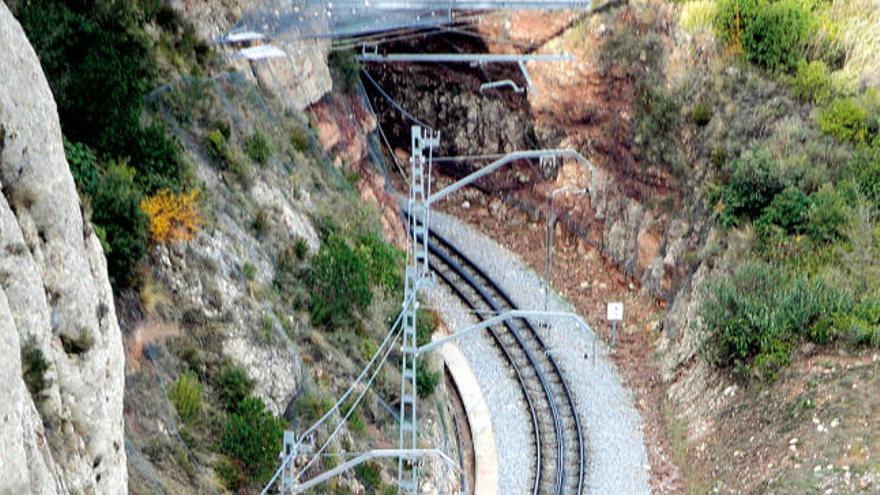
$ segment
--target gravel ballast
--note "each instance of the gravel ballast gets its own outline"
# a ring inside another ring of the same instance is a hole
[[[575,396],[588,445],[586,492],[592,494],[650,494],[648,464],[639,415],[634,405],[631,393],[622,386],[620,378],[601,341],[595,341],[596,356],[593,354],[594,336],[592,330],[583,330],[567,320],[553,320],[549,329],[540,330],[546,344],[557,360]],[[533,455],[529,420],[513,373],[490,341],[491,337],[484,333],[478,338],[470,337],[458,343],[473,368],[490,408],[498,452],[500,493],[526,493],[533,466]],[[453,217],[432,211],[431,228],[449,240],[497,282],[521,309],[543,309],[542,279],[517,256],[476,230]],[[429,302],[439,311],[450,329],[464,328],[476,322],[466,309],[439,281],[437,287],[428,291]],[[551,293],[549,310],[574,312],[571,305],[555,293]]]
[[[531,422],[514,373],[497,351],[488,333],[482,333],[457,343],[469,363],[476,378],[490,412],[498,464],[498,494],[530,493],[529,485],[534,467],[535,454],[531,441]],[[450,332],[472,326],[478,322],[467,307],[443,284],[438,282],[426,292],[428,303],[437,310]]]

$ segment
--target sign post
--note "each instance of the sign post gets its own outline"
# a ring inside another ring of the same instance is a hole
[[[623,311],[624,307],[622,302],[609,302],[607,305],[607,319],[612,323],[611,346],[612,351],[615,350],[617,341],[617,326],[618,322],[623,320]]]

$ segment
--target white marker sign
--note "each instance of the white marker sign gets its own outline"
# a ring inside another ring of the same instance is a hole
[[[623,321],[623,303],[619,302],[612,302],[607,304],[607,319],[610,321]]]

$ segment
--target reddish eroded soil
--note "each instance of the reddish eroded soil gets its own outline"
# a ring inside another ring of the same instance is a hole
[[[485,15],[476,27],[486,41],[490,51],[498,53],[507,51],[520,52],[531,52],[557,36],[579,19],[583,17],[583,13],[578,13],[571,11],[548,12],[540,11],[499,11],[489,15]]]
[[[663,494],[683,493],[679,470],[671,458],[660,409],[662,394],[661,382],[654,357],[657,325],[665,309],[664,304],[641,291],[637,281],[630,279],[594,247],[581,240],[565,235],[558,226],[554,244],[552,283],[554,288],[576,307],[606,342],[610,341],[610,326],[606,320],[606,302],[621,301],[625,303],[625,320],[619,330],[618,346],[613,359],[620,370],[626,385],[633,393],[644,424],[646,448],[651,466],[651,482],[654,493]],[[543,273],[545,264],[545,225],[543,221],[531,222],[526,214],[499,206],[500,200],[487,201],[481,194],[470,191],[449,199],[438,208],[452,214],[490,236],[508,249],[518,254],[536,272]],[[468,208],[461,207],[465,196],[470,203]],[[564,204],[557,203],[557,212],[564,210]]]
[[[559,14],[546,15],[547,20],[542,24],[535,15],[518,14],[510,20],[507,36],[545,40],[535,52],[572,54],[574,61],[562,63],[528,63],[528,69],[538,91],[528,96],[535,128],[539,135],[561,136],[562,145],[576,148],[596,164],[612,174],[624,193],[639,200],[675,192],[676,182],[667,169],[659,164],[640,163],[632,152],[633,102],[637,95],[639,81],[654,69],[647,60],[631,64],[613,58],[603,61],[603,53],[615,32],[626,28],[632,30],[633,35],[654,31],[669,44],[665,23],[657,19],[644,20],[631,7],[623,7],[598,15],[570,15],[562,18]],[[537,34],[527,35],[529,29],[534,29]]]
[[[630,151],[632,104],[636,92],[632,68],[600,67],[600,48],[608,35],[603,28],[593,29],[570,14],[538,14],[516,13],[511,18],[482,25],[481,30],[491,38],[503,38],[544,45],[537,52],[566,52],[575,55],[573,63],[529,64],[529,70],[540,92],[528,96],[536,129],[560,130],[562,145],[574,147],[596,164],[613,175],[621,192],[639,200],[649,195],[667,194],[674,189],[674,182],[663,171],[636,165]],[[552,286],[575,306],[601,334],[606,341],[610,340],[610,326],[605,319],[606,302],[623,301],[627,310],[614,359],[635,398],[644,422],[645,441],[651,467],[651,480],[654,493],[684,493],[679,467],[672,460],[660,405],[664,394],[655,359],[656,328],[665,310],[665,303],[640,290],[638,281],[630,278],[600,252],[602,224],[593,218],[589,199],[557,197],[556,212],[561,218],[555,237],[552,278]],[[565,167],[553,183],[530,184],[519,189],[513,202],[533,210],[537,204],[542,213],[533,212],[532,218],[499,205],[500,200],[468,194],[469,208],[463,208],[463,197],[451,198],[442,208],[475,226],[521,257],[540,274],[544,272],[546,201],[548,191],[563,185],[587,187],[591,178],[565,172]],[[611,14],[617,25],[628,24],[640,29],[639,21],[629,8]],[[566,233],[571,227],[578,231],[578,237]]]

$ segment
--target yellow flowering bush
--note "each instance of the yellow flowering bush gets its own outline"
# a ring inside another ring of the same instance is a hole
[[[156,194],[144,199],[141,203],[140,207],[148,217],[151,235],[156,242],[163,243],[173,240],[190,240],[199,229],[203,221],[197,206],[199,191],[194,189],[188,193],[175,193],[167,189],[163,189]]]

